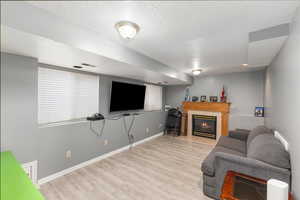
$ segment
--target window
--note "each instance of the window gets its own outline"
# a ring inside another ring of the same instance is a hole
[[[150,85],[146,84],[146,88],[145,103],[145,109],[146,111],[161,110],[162,108],[162,87],[153,85]]]
[[[72,72],[63,71],[39,67],[38,72],[38,123],[42,124],[63,121],[83,118],[94,113],[99,112],[99,76]]]

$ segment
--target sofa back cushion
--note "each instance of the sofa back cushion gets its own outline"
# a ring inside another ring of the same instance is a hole
[[[284,148],[280,141],[277,139],[271,134],[263,134],[254,138],[252,142],[251,142],[247,153],[247,157],[262,161],[269,164],[282,168],[289,169],[291,168],[290,163],[290,158],[289,154]]]
[[[249,135],[247,139],[247,149],[248,149],[250,144],[255,137],[259,135],[266,134],[273,134],[273,131],[270,129],[264,126],[258,126],[252,130],[249,134]]]

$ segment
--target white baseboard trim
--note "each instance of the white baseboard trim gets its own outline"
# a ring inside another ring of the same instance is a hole
[[[38,180],[38,185],[41,185],[48,182],[65,175],[72,172],[76,170],[84,167],[99,161],[114,155],[126,150],[130,149],[130,145],[128,145],[126,146],[121,148],[110,152],[84,162],[56,173],[43,178]],[[157,134],[139,141],[135,142],[132,146],[136,146],[140,144],[144,143],[151,140],[163,135],[163,132],[161,132]]]

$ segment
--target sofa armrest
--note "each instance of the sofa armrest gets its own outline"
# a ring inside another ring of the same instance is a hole
[[[217,196],[220,196],[224,180],[225,177],[228,171],[232,171],[261,179],[268,180],[272,178],[280,180],[290,184],[291,173],[290,170],[277,167],[271,165],[251,158],[243,157],[222,152],[216,152],[214,166],[215,164],[216,187],[216,192]]]
[[[229,137],[244,141],[246,141],[250,132],[249,130],[239,129],[235,130],[229,131]]]

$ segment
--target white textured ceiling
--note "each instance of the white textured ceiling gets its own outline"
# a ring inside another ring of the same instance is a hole
[[[98,34],[88,29],[73,24],[51,13],[22,1],[1,1],[1,52],[5,52],[34,57],[45,64],[56,65],[63,67],[73,67],[73,65],[81,65],[83,62],[92,64],[98,67],[92,69],[85,66],[82,70],[90,71],[141,80],[142,81],[154,83],[162,82],[166,84],[188,84],[192,83],[192,78],[186,74],[180,72],[151,58],[118,44],[105,39],[100,38]]]
[[[109,1],[105,2],[101,1],[32,1],[31,4],[58,16],[63,19],[92,31],[98,33],[100,37],[116,42],[155,59],[165,64],[178,69],[183,72],[190,73],[193,68],[202,68],[208,72],[216,73],[246,70],[250,70],[241,67],[241,63],[249,63],[251,67],[259,67],[269,64],[273,57],[280,48],[285,38],[281,38],[258,42],[249,45],[248,38],[249,32],[255,31],[277,25],[291,22],[296,9],[299,5],[299,1],[164,1],[144,1],[146,2],[136,1]],[[115,23],[121,20],[127,20],[132,21],[140,25],[141,31],[135,39],[129,42],[122,41],[114,28]],[[277,50],[269,53],[266,49],[271,48]]]
[[[150,83],[159,83],[164,85],[185,84],[185,82],[179,80],[144,68],[137,67],[102,56],[61,43],[42,37],[33,34],[27,33],[8,27],[1,25],[1,51],[19,55],[37,58],[39,63],[49,64],[60,67],[71,68],[76,65],[81,65],[81,63],[91,63],[96,67],[85,67],[80,71],[85,71],[109,75],[135,79]]]

